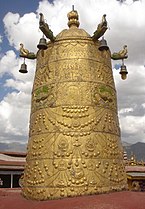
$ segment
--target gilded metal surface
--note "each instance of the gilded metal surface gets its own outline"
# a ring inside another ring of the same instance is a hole
[[[63,30],[56,38],[54,43],[49,43],[47,51],[38,51],[36,72],[32,94],[32,105],[30,123],[30,133],[28,145],[28,152],[27,156],[23,182],[23,194],[28,198],[42,200],[101,193],[117,190],[123,190],[126,186],[126,175],[124,171],[124,167],[120,139],[120,131],[118,121],[116,95],[111,66],[110,51],[98,51],[99,41],[95,42],[92,39],[84,30],[78,28],[74,25],[67,30]]]

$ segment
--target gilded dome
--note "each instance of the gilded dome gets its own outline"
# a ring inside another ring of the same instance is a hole
[[[72,28],[62,30],[58,35],[57,35],[55,40],[68,39],[87,39],[92,37],[83,29],[80,29],[76,27],[70,27]]]

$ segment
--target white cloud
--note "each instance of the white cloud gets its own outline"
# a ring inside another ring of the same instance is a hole
[[[2,43],[3,38],[1,34],[0,37],[0,43]]]
[[[34,13],[29,13],[22,16],[22,17],[17,13],[15,14],[10,12],[8,13],[7,13],[3,20],[7,37],[11,46],[13,46],[18,50],[21,42],[26,46],[24,47],[28,48],[33,51],[36,52],[36,46],[38,42],[41,35],[41,34],[38,29],[38,19],[36,14]]]
[[[92,35],[101,19],[102,15],[106,13],[108,22],[110,29],[106,32],[105,37],[112,52],[120,50],[124,44],[128,44],[129,58],[125,62],[129,73],[127,80],[123,81],[120,77],[119,70],[113,70],[114,77],[117,90],[120,122],[121,126],[123,140],[128,140],[128,142],[145,141],[145,98],[145,70],[144,66],[145,62],[144,58],[145,56],[145,21],[144,23],[145,15],[144,11],[145,5],[145,1],[139,1],[129,6],[125,5],[121,5],[115,0],[88,0],[80,0],[82,1],[74,0],[67,1],[65,0],[55,0],[53,4],[51,4],[45,0],[39,2],[38,8],[35,14],[35,11],[21,16],[17,13],[16,14],[8,12],[3,20],[7,37],[11,46],[18,50],[20,42],[24,43],[24,46],[31,51],[37,52],[37,45],[42,35],[38,28],[39,19],[38,18],[40,12],[43,13],[47,22],[54,33],[55,36],[65,28],[67,28],[67,14],[71,9],[71,5],[75,5],[75,9],[79,12],[80,27],[83,28]],[[28,126],[30,103],[30,94],[35,71],[35,61],[29,60],[25,60],[28,67],[29,73],[25,75],[19,74],[19,69],[23,61],[23,58],[18,58],[13,50],[10,50],[0,59],[0,74],[1,78],[6,72],[12,76],[5,83],[4,87],[11,88],[17,91],[7,94],[0,104],[0,122],[1,140],[17,140],[19,139],[26,140],[28,133]],[[120,62],[112,61],[113,65]]]
[[[119,112],[119,114],[126,113],[128,113],[133,112],[133,108],[123,108],[125,109],[121,109]]]
[[[25,94],[26,93],[21,92],[17,94],[18,93],[13,92],[13,93],[7,95],[7,97],[5,97],[3,101],[0,102],[0,130],[1,136],[0,140],[1,142],[1,138],[3,142],[7,140],[12,141],[14,140],[17,141],[17,137],[15,139],[15,135],[16,136],[19,136],[19,140],[21,143],[22,137],[25,138],[25,142],[27,140],[28,130],[29,113],[30,109],[30,96]],[[11,138],[11,136],[14,136],[14,137]]]
[[[18,61],[16,57],[16,55],[13,50],[9,50],[11,51],[7,51],[5,55],[1,58],[0,63],[0,74],[1,76],[5,73],[7,72],[11,74],[12,74],[12,71],[10,70],[15,69],[16,66],[17,68],[18,62]]]
[[[121,128],[123,130],[122,134],[123,140],[124,142],[124,140],[131,143],[139,141],[145,142],[145,115],[143,116],[134,116],[128,115],[130,116],[122,117],[120,118]]]
[[[2,80],[5,73],[10,75],[12,77],[8,79],[7,79],[4,84],[4,88],[8,88],[11,89],[12,93],[8,93],[3,99],[0,103],[0,141],[4,142],[15,141],[23,142],[27,140],[28,136],[28,127],[29,121],[30,105],[31,97],[32,83],[34,75],[35,69],[35,65],[34,61],[29,60],[27,61],[26,62],[28,66],[29,73],[24,75],[19,73],[20,66],[23,62],[23,58],[18,58],[14,52],[15,51],[9,50],[11,51],[7,51],[5,55],[1,58],[0,63],[0,75]]]
[[[142,116],[142,118],[138,117],[130,116],[125,116],[127,117],[122,117],[121,120],[121,125],[124,130],[124,132],[127,132],[129,134],[135,134],[139,129],[139,127],[142,131],[142,127],[140,125],[140,120],[141,118],[143,122],[144,121],[143,118]]]

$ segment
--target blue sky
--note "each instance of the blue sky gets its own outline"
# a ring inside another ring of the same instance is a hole
[[[31,92],[35,71],[35,61],[30,60],[26,60],[29,73],[25,75],[22,75],[18,72],[20,67],[23,62],[23,58],[19,58],[19,44],[22,42],[27,49],[36,52],[37,50],[37,45],[42,35],[38,28],[39,17],[38,13],[42,12],[55,35],[65,28],[67,28],[67,14],[75,4],[75,9],[77,9],[80,17],[80,27],[84,28],[88,33],[93,34],[103,14],[107,14],[107,18],[110,29],[106,32],[105,37],[112,52],[120,50],[124,44],[128,44],[129,57],[125,62],[129,73],[127,80],[123,81],[120,79],[119,68],[121,63],[112,61],[112,66],[116,66],[117,70],[113,69],[113,71],[118,97],[118,109],[120,124],[122,135],[122,140],[132,143],[139,141],[145,141],[145,66],[145,45],[142,43],[145,43],[145,0],[133,2],[132,0],[126,0],[125,4],[121,4],[115,0],[69,0],[55,0],[52,5],[51,2],[46,0],[41,1],[37,0],[26,1],[16,0],[7,0],[3,1],[0,1],[0,38],[2,35],[2,41],[0,44],[0,142],[13,142],[18,141],[24,144],[28,139],[28,131],[30,111]]]
[[[35,12],[38,6],[39,2],[39,0],[35,0],[27,1],[28,2],[21,0],[3,0],[5,1],[0,1],[0,34],[2,37],[2,42],[0,45],[0,54],[3,54],[10,49],[12,49],[12,46],[10,46],[7,38],[5,35],[5,33],[3,21],[4,16],[9,12],[15,13],[19,13],[22,17],[25,13],[28,13],[33,11]],[[6,73],[0,78],[0,90],[1,88],[0,95],[0,100],[2,100],[5,95],[10,92],[14,91],[14,89],[6,87],[3,87],[5,80],[9,79],[11,76],[10,74]],[[17,54],[19,53],[13,48]]]

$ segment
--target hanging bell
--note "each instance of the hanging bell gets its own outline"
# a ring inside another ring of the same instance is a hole
[[[43,36],[40,40],[38,46],[37,44],[37,48],[41,50],[42,48],[42,50],[46,50],[48,48],[47,45],[46,40]]]
[[[121,77],[124,81],[127,77],[127,73],[128,74],[126,66],[124,65],[125,64],[121,65],[121,70],[120,71]]]
[[[27,66],[24,62],[22,65],[21,63],[21,67],[19,71],[21,73],[27,73],[28,71],[27,70]]]
[[[104,38],[103,36],[102,39],[100,42],[100,46],[97,48],[101,51],[110,49],[109,48],[107,45],[107,42]]]

